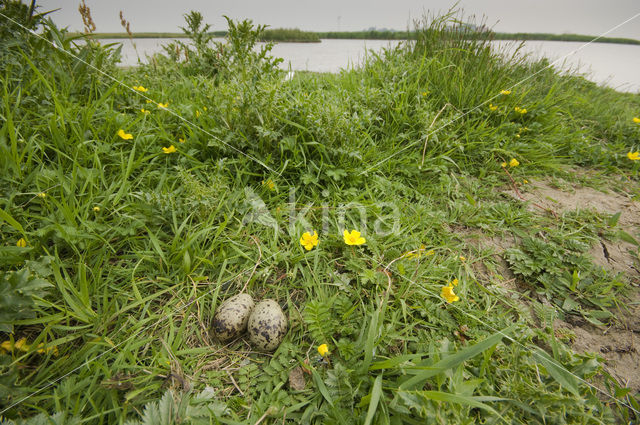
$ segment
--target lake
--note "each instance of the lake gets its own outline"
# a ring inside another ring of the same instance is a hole
[[[550,41],[526,41],[520,51],[536,57],[546,57],[552,61],[563,59],[554,65],[557,69],[577,71],[599,84],[605,84],[618,90],[636,93],[640,92],[640,46],[618,44]],[[370,50],[377,52],[386,47],[398,45],[399,41],[376,40],[343,40],[323,39],[321,43],[280,43],[275,45],[272,51],[272,55],[285,59],[281,65],[282,69],[303,70],[319,72],[338,72],[360,64]],[[171,41],[170,39],[135,39],[140,57],[145,61],[147,56],[162,51],[161,46]],[[102,43],[122,43],[122,65],[128,66],[137,64],[137,56],[129,40],[104,39]],[[515,50],[519,43],[511,41],[493,41],[493,46],[507,54]]]
[[[528,41],[523,44],[522,52],[530,54],[535,57],[547,57],[552,61],[559,60],[553,66],[559,70],[574,70],[584,74],[586,78],[601,84],[605,84],[620,91],[640,93],[640,45],[634,45],[603,43],[565,42],[555,41]],[[493,44],[499,49],[504,49],[507,53],[516,49],[517,43],[506,41],[494,41]]]

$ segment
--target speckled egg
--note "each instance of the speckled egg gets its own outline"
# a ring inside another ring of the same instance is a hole
[[[274,351],[282,341],[287,331],[287,320],[284,313],[276,301],[271,299],[265,299],[257,304],[254,309],[249,318],[248,327],[248,333],[251,343],[258,349],[264,351]]]
[[[245,331],[251,313],[255,305],[251,296],[245,293],[234,296],[224,301],[218,308],[213,320],[213,330],[216,336],[220,341],[225,342],[235,338]]]

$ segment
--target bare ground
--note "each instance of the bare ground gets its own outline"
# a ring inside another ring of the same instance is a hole
[[[600,237],[600,243],[595,244],[590,251],[594,264],[616,273],[624,273],[632,290],[625,307],[620,306],[616,321],[608,328],[595,326],[582,319],[557,320],[554,324],[555,330],[564,333],[567,329],[573,336],[571,346],[577,352],[583,353],[587,352],[594,353],[605,359],[605,368],[621,385],[640,392],[640,263],[637,247],[622,240],[608,240]],[[640,231],[640,202],[632,200],[630,195],[622,192],[604,191],[567,182],[553,184],[549,181],[532,181],[518,192],[511,188],[504,192],[522,202],[527,202],[529,208],[541,214],[559,215],[564,212],[580,209],[587,209],[612,215],[620,212],[617,228],[638,239]],[[512,238],[488,237],[478,230],[473,230],[462,237],[480,252],[491,252],[493,266],[487,267],[484,262],[474,263],[474,271],[480,279],[496,283],[508,290],[516,291],[522,290],[501,255],[505,250],[517,244],[516,240]]]
[[[621,212],[617,225],[619,229],[637,238],[640,228],[640,202],[633,201],[628,194],[610,191],[605,192],[591,188],[568,183],[559,188],[546,181],[532,181],[522,196],[531,207],[541,211],[540,207],[552,212],[556,212],[580,210],[591,210],[612,215]],[[622,272],[634,276],[637,283],[639,274],[637,249],[631,244],[622,240],[610,241],[601,239],[600,246],[593,246],[591,252],[594,263],[617,272]],[[636,252],[635,256],[629,252]]]

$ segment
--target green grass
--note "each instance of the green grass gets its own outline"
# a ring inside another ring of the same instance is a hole
[[[5,67],[0,82],[0,333],[3,341],[27,340],[28,350],[9,349],[0,355],[0,410],[14,422],[41,414],[67,424],[73,417],[82,423],[169,423],[180,418],[191,423],[533,423],[607,423],[637,420],[638,394],[614,381],[596,354],[577,354],[554,332],[553,317],[578,316],[612,325],[630,289],[629,276],[602,273],[583,254],[598,236],[615,238],[614,219],[594,213],[541,214],[502,194],[510,183],[500,164],[516,157],[521,165],[510,170],[514,178],[587,179],[578,170],[599,170],[605,181],[639,197],[638,167],[625,156],[637,148],[639,95],[618,93],[575,76],[559,76],[541,62],[497,56],[484,41],[448,31],[448,16],[417,30],[416,43],[374,54],[361,68],[338,74],[298,73],[290,80],[248,47],[249,32],[235,31],[222,62],[206,48],[192,53],[189,64],[158,58],[150,65],[124,70],[116,67],[107,48],[92,44],[74,48],[56,28],[48,25],[44,36],[123,82],[123,86],[43,41],[25,36],[0,46]],[[254,352],[243,338],[224,346],[212,339],[210,325],[216,306],[245,287],[257,299],[274,298],[284,307],[291,327],[284,341],[272,355]],[[497,278],[480,275],[479,267],[495,268],[493,256],[470,243],[465,231],[519,240],[504,257],[526,290],[507,290]],[[361,247],[347,247],[342,240],[343,229],[360,229],[368,241]],[[320,234],[320,245],[307,253],[299,244],[301,234],[313,228]],[[449,304],[441,296],[442,287],[457,278],[459,301]],[[287,377],[297,367],[304,369],[305,389],[291,389]],[[318,357],[316,347],[325,342],[331,351],[327,361]],[[120,128],[134,137],[129,141],[116,136]],[[144,95],[127,88],[136,85],[149,89]],[[600,385],[614,400],[586,384]],[[576,270],[584,279],[566,283]],[[166,155],[161,148],[172,145],[178,150]],[[154,105],[168,101],[170,112]],[[154,420],[161,410],[172,414]]]

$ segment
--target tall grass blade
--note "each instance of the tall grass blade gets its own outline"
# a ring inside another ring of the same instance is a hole
[[[407,373],[416,373],[416,375],[400,385],[399,389],[403,390],[421,387],[428,379],[447,370],[455,367],[499,343],[501,340],[515,329],[516,325],[512,325],[504,330],[496,333],[485,339],[450,356],[444,358],[433,365],[428,367],[416,367],[415,369],[409,368]]]
[[[562,386],[576,396],[579,396],[579,391],[578,387],[579,383],[574,375],[567,371],[565,368],[558,364],[557,360],[552,359],[549,355],[540,348],[536,347],[533,352],[535,357],[541,362],[551,377],[557,381]]]
[[[10,215],[2,209],[0,209],[0,220],[2,220],[6,222],[11,226],[17,230],[24,236],[26,236],[24,229],[21,224],[17,221]]]
[[[382,381],[383,375],[381,374],[376,377],[370,396],[371,397],[366,418],[364,424],[366,425],[370,425],[374,417],[380,399],[382,395]]]
[[[482,402],[487,401],[502,401],[507,399],[497,397],[483,396],[465,396],[439,391],[407,391],[410,393],[416,394],[430,400],[466,405],[470,407],[482,409],[498,417],[506,422],[506,421],[495,409]]]
[[[329,392],[322,379],[322,378],[314,368],[311,369],[313,379],[318,389],[326,401],[333,407],[334,403],[332,398]]]

